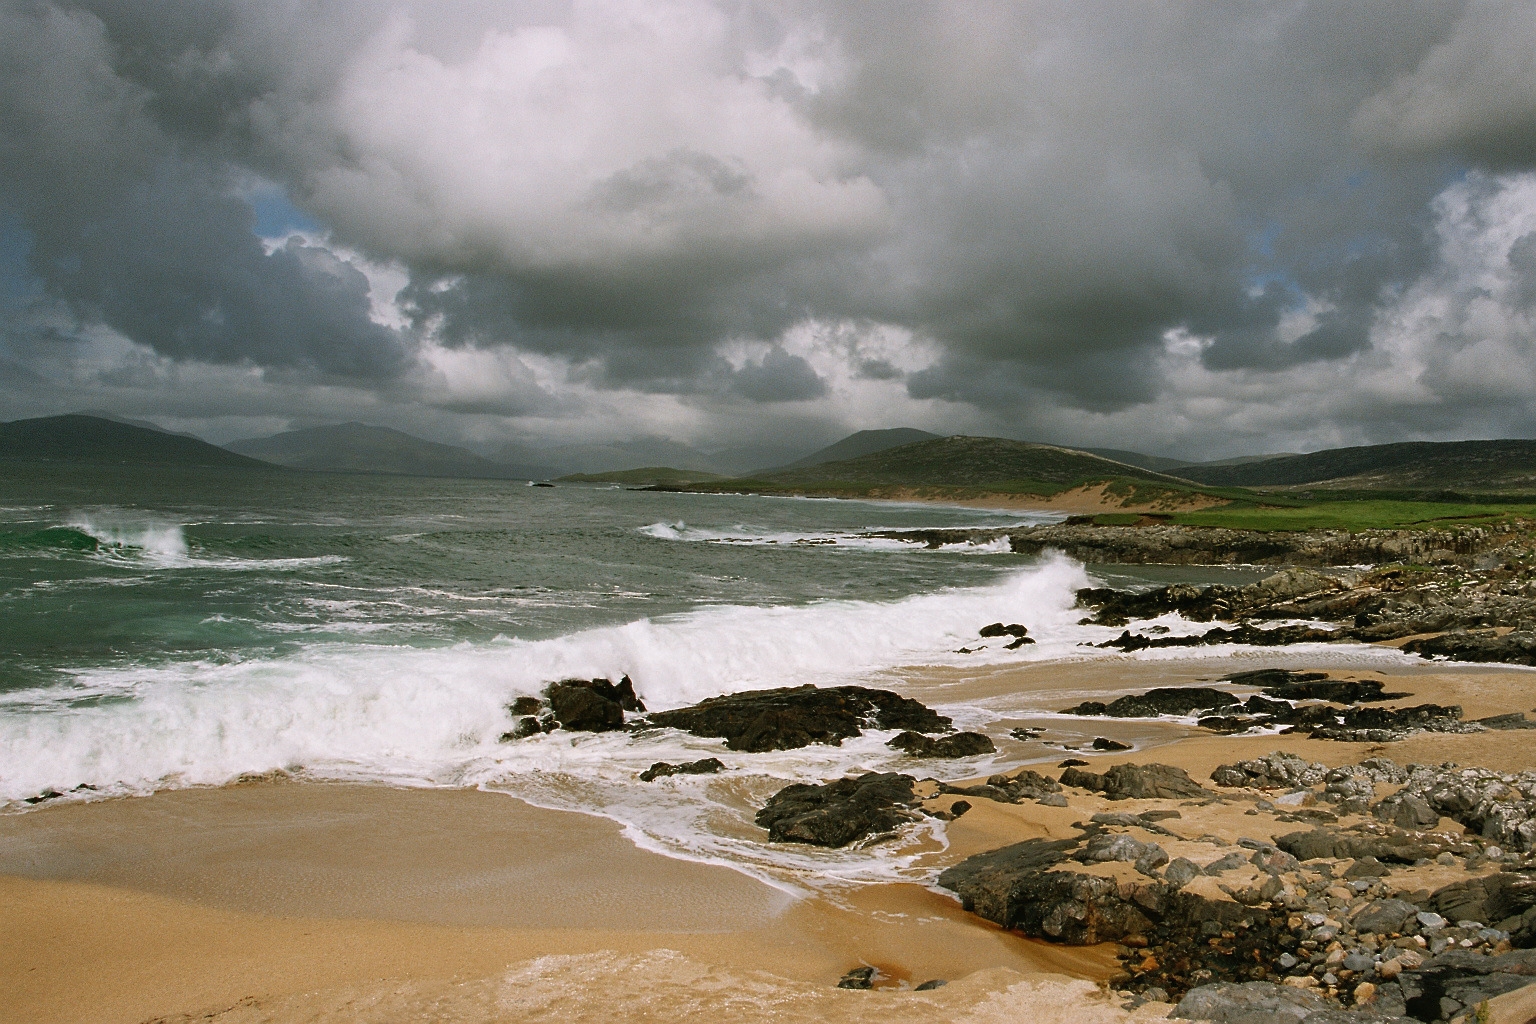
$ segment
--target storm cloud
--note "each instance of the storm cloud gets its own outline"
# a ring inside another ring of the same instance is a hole
[[[1209,456],[1405,438],[1527,434],[1536,426],[1532,299],[1536,292],[1536,5],[1528,3],[1160,4],[896,2],[880,5],[688,0],[623,3],[126,2],[0,1],[0,252],[4,269],[0,399],[14,415],[103,405],[223,436],[323,419],[371,419],[451,440],[588,439],[656,434],[726,446],[790,424],[813,445],[852,428],[906,425]]]

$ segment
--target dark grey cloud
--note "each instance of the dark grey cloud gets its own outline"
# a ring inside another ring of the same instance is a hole
[[[930,425],[1035,421],[1058,431],[1103,430],[1200,390],[1206,411],[1154,416],[1183,444],[1216,444],[1268,379],[1306,375],[1339,388],[1408,351],[1388,336],[1413,320],[1405,298],[1432,284],[1464,295],[1445,196],[1474,178],[1484,206],[1536,162],[1536,8],[1526,1],[1149,5],[893,1],[880,9],[808,2],[654,3],[624,19],[581,4],[206,0],[7,0],[0,16],[0,226],[25,242],[31,312],[6,304],[8,359],[40,368],[41,341],[108,328],[172,363],[256,368],[273,388],[337,383],[382,401],[470,417],[553,416],[552,388],[670,397],[703,418],[793,402],[824,404],[819,424],[868,415],[874,387],[929,409]],[[1534,252],[1527,236],[1504,245],[1500,317],[1473,308],[1410,365],[1429,397],[1384,392],[1374,411],[1334,409],[1339,435],[1475,416],[1472,359],[1493,333],[1527,330]],[[249,194],[262,187],[290,197],[324,234],[271,248],[254,236]],[[513,373],[501,391],[455,383],[446,363],[504,349],[540,361],[541,384]],[[803,324],[851,324],[908,340],[879,351],[817,343]],[[350,254],[396,269],[404,284],[393,321]],[[116,371],[150,390],[171,370],[147,363]],[[721,353],[737,343],[767,355],[733,367]],[[1171,337],[1189,339],[1189,365],[1168,362]],[[1393,402],[1433,401],[1434,415],[1391,412]]]

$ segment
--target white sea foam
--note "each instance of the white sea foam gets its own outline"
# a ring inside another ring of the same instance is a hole
[[[65,525],[95,538],[107,557],[130,559],[154,568],[214,568],[234,570],[289,570],[343,563],[347,560],[344,556],[330,555],[307,557],[256,559],[196,554],[190,550],[183,525],[177,523],[117,516],[82,516],[69,520]]]

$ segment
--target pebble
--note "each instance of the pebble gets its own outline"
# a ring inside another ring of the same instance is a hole
[[[1445,919],[1439,914],[1425,911],[1417,914],[1417,921],[1422,928],[1433,930],[1437,930],[1445,927],[1446,923]]]

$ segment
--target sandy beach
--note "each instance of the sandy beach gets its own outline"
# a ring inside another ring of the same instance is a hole
[[[543,809],[497,793],[318,783],[262,782],[43,808],[0,817],[0,985],[6,994],[0,1020],[61,1022],[383,1020],[429,1015],[445,1021],[643,1019],[649,1014],[707,1012],[719,1019],[762,1019],[769,1004],[780,1019],[913,1019],[989,1013],[1038,1001],[1044,989],[1122,1019],[1119,1003],[1096,986],[1116,968],[1111,946],[1061,947],[1007,933],[962,910],[950,895],[915,885],[871,885],[834,895],[800,899],[729,868],[674,859],[636,848],[614,821]],[[1384,752],[1402,764],[1453,760],[1507,770],[1529,766],[1528,733],[1421,734],[1394,744],[1352,744],[1273,735],[1222,737],[1174,723],[1043,717],[1044,741],[1068,748],[1090,733],[1120,737],[1138,749],[1090,758],[1096,770],[1113,763],[1168,762],[1204,779],[1216,765],[1281,749],[1334,766]],[[1234,668],[1233,659],[1140,660],[1128,657],[977,670],[921,669],[902,672],[906,691],[924,700],[983,700],[991,693],[1030,692],[1044,709],[1078,698],[1216,678]],[[1073,823],[1104,809],[1137,811],[1136,804],[1072,790],[1067,808],[981,802],[947,826],[949,848],[924,855],[935,869],[1022,838],[1069,835]],[[1525,710],[1533,703],[1529,671],[1485,667],[1383,664],[1332,670],[1356,678],[1387,678],[1417,702],[1460,703],[1469,717]],[[1241,837],[1273,826],[1238,798],[1184,812],[1177,835]],[[880,968],[882,983],[873,993],[834,989],[843,972],[862,963]],[[1051,759],[1003,738],[1001,756]],[[1309,668],[1272,651],[1254,661]],[[930,978],[952,982],[933,992],[910,991]]]

